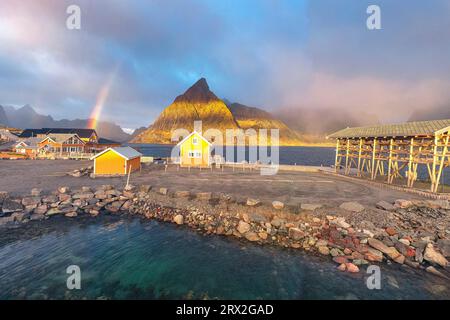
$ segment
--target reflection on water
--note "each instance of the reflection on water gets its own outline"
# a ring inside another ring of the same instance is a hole
[[[300,251],[259,246],[217,236],[204,236],[185,228],[153,221],[127,220],[119,221],[114,217],[101,217],[95,220],[52,220],[6,232],[0,233],[0,299],[83,299],[177,299],[182,298],[237,299],[450,299],[449,283],[433,276],[397,266],[382,265],[382,290],[368,290],[365,284],[366,273],[348,274],[337,271],[335,264],[325,258],[307,255]],[[67,290],[66,285],[66,267],[75,264],[81,267],[81,290]]]

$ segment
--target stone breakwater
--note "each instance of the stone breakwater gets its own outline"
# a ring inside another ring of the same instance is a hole
[[[239,201],[233,195],[207,192],[193,193],[186,191],[172,191],[166,188],[153,188],[149,185],[129,186],[120,190],[108,184],[94,189],[87,187],[70,191],[68,187],[60,187],[54,192],[45,195],[38,189],[33,189],[28,196],[13,198],[5,192],[0,192],[0,231],[5,232],[9,227],[60,216],[71,218],[79,216],[96,216],[104,214],[131,215],[188,226],[200,232],[233,237],[256,243],[304,250],[331,257],[339,270],[347,272],[359,272],[364,265],[376,263],[395,263],[426,271],[450,280],[449,263],[447,259],[450,255],[450,207],[448,201],[411,201],[398,199],[395,203],[379,202],[376,211],[370,211],[358,202],[344,202],[337,208],[329,208],[321,204],[303,203],[295,210],[279,201],[274,201],[270,204],[263,204],[257,199],[250,198],[245,201]],[[335,212],[348,213],[346,217]]]

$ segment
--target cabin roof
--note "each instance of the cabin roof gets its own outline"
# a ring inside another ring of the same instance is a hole
[[[198,132],[194,130],[193,132],[192,132],[176,145],[178,146],[182,144],[189,139],[192,135],[196,134],[202,139],[208,143],[208,145],[212,146],[211,145],[211,143],[199,133]]]
[[[91,159],[92,160],[110,151],[114,152],[127,160],[131,160],[142,156],[142,154],[136,150],[130,147],[116,147],[114,148],[109,148],[93,156]]]
[[[47,139],[50,139],[57,143],[62,143],[69,139],[73,137],[76,137],[80,139],[81,140],[79,136],[76,134],[52,134],[40,140],[43,141]]]
[[[356,127],[343,129],[327,136],[327,138],[332,138],[336,139],[343,138],[367,138],[390,137],[403,137],[426,136],[431,136],[450,131],[450,119],[446,119],[444,120],[420,121],[397,124],[393,124],[374,126]]]
[[[39,129],[26,129],[21,133],[19,137],[22,138],[26,138],[35,136],[39,134],[49,135],[56,134],[76,134],[81,138],[90,138],[93,134],[97,135],[95,130],[93,129],[75,128],[43,128]]]
[[[28,139],[23,140],[16,144],[16,147],[19,147],[19,145],[23,144],[28,148],[36,148],[38,147],[38,143],[42,141],[43,140],[42,138],[32,137],[30,138],[26,138]]]

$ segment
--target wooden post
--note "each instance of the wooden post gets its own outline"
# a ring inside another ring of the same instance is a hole
[[[358,169],[357,176],[360,177],[361,177],[361,163],[362,149],[362,145],[363,141],[361,137],[359,143],[358,161],[357,168],[358,166],[357,171]]]
[[[344,174],[347,175],[349,172],[349,149],[350,141],[347,137],[346,153],[345,170]]]
[[[387,180],[388,184],[390,184],[392,183],[391,178],[392,169],[392,165],[393,147],[393,140],[391,137],[390,141],[389,150],[388,168],[388,175]]]
[[[436,169],[437,161],[438,141],[438,137],[436,136],[434,137],[433,156],[433,160],[431,172],[432,172],[431,181],[431,192],[434,192],[436,184]]]
[[[375,178],[375,172],[376,168],[375,163],[376,154],[377,140],[378,139],[374,138],[373,143],[372,157],[371,174],[371,179],[374,180]]]
[[[338,173],[338,167],[339,151],[340,153],[339,148],[340,141],[338,138],[337,140],[336,145],[336,149],[335,166],[335,172]]]
[[[446,155],[448,151],[449,136],[448,134],[445,140],[445,144],[443,147],[442,151],[440,164],[438,173],[436,179],[436,184],[435,184],[433,192],[437,192],[438,190],[439,185],[440,181],[440,177],[441,177],[445,162]]]
[[[127,189],[129,185],[130,176],[132,169],[132,165],[130,164],[128,171],[127,181],[126,186]]]
[[[413,161],[414,143],[414,138],[411,138],[410,143],[409,153],[408,172],[407,187],[411,187],[414,178],[413,175],[413,167],[412,169]]]

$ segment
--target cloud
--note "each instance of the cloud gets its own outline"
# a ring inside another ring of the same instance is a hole
[[[199,77],[207,77],[211,87],[219,96],[272,110],[287,107],[300,109],[327,107],[357,110],[372,109],[385,121],[407,117],[410,110],[430,107],[435,104],[445,105],[448,101],[446,90],[450,76],[450,4],[446,0],[414,1],[405,2],[381,0],[377,2],[382,8],[382,31],[368,31],[365,26],[366,8],[371,1],[361,0],[334,1],[330,0],[296,1],[257,0],[239,1],[178,0],[126,1],[117,0],[75,1],[82,9],[82,30],[70,31],[65,26],[67,6],[75,2],[67,0],[10,0],[0,2],[0,103],[19,105],[28,103],[57,118],[84,118],[90,114],[99,91],[115,68],[117,72],[102,117],[128,128],[149,125],[164,107]]]

